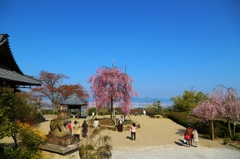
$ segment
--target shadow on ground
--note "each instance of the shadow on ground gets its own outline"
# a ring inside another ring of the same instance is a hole
[[[128,136],[125,138],[131,140],[133,139],[129,136]]]
[[[186,144],[182,141],[184,140],[179,139],[179,141],[174,141],[175,144],[179,146],[185,146]]]
[[[176,134],[183,135],[184,135],[185,131],[185,129],[178,129],[178,132],[177,130]]]

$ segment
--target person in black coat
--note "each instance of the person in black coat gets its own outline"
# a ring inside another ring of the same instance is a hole
[[[121,117],[118,121],[118,131],[121,132],[123,131],[123,124],[122,115]]]
[[[82,137],[85,137],[83,138],[87,137],[88,128],[88,124],[87,123],[85,119],[82,125]]]

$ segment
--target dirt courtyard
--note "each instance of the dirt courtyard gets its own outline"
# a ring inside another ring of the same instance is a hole
[[[201,138],[199,140],[198,147],[193,147],[187,148],[185,144],[182,141],[185,128],[175,123],[169,119],[165,118],[150,118],[147,116],[130,116],[133,121],[140,123],[140,127],[136,133],[136,141],[129,140],[130,134],[126,129],[122,132],[107,130],[101,131],[101,135],[107,135],[111,136],[111,141],[110,143],[113,147],[112,154],[113,154],[112,158],[114,159],[143,158],[152,158],[150,159],[159,158],[184,158],[190,153],[198,159],[218,158],[223,159],[225,158],[238,159],[240,158],[240,150],[222,144],[222,140],[214,140],[214,141]],[[50,130],[49,124],[51,119],[55,118],[57,116],[47,115],[45,117],[47,121],[40,124],[40,130],[47,134]],[[12,142],[12,138],[5,138],[1,140],[0,139],[0,143],[7,143]],[[83,118],[72,118],[72,122],[75,120],[79,121],[82,124],[84,120]],[[103,116],[98,116],[99,119]],[[127,116],[126,119],[130,119]],[[118,118],[121,116],[117,116]]]

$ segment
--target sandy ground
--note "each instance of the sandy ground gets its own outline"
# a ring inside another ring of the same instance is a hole
[[[133,121],[140,123],[140,127],[137,131],[136,136],[136,141],[132,141],[129,139],[130,135],[128,131],[126,130],[121,133],[117,131],[107,130],[102,131],[100,135],[107,135],[111,136],[111,141],[110,143],[113,147],[112,154],[113,154],[112,158],[115,159],[146,159],[166,159],[173,159],[177,158],[180,159],[184,159],[188,156],[193,156],[194,159],[214,159],[212,158],[224,159],[228,158],[233,159],[240,159],[240,150],[224,145],[222,145],[222,140],[217,140],[213,141],[200,138],[199,139],[198,147],[193,147],[187,148],[185,144],[182,141],[185,128],[173,122],[169,119],[161,118],[163,119],[154,119],[147,116],[130,116]],[[47,134],[50,130],[49,125],[49,121],[56,116],[49,115],[44,117],[49,120],[40,124],[40,130]],[[12,142],[12,138],[5,138],[1,140],[0,139],[0,143],[7,143]],[[84,119],[76,119],[82,124]],[[72,121],[77,120],[72,118]]]

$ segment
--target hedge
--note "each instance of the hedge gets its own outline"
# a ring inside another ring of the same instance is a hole
[[[186,127],[190,124],[192,127],[197,129],[200,134],[205,134],[203,135],[207,138],[211,138],[211,129],[209,123],[205,122],[206,123],[200,122],[198,121],[196,116],[193,115],[188,113],[182,112],[169,112],[165,114],[170,119],[178,124],[183,126]],[[229,136],[228,135],[228,125],[226,121],[224,120],[215,120],[214,123],[214,133],[215,137],[221,137],[221,138]],[[236,127],[236,133],[240,132],[240,127],[238,124]],[[233,125],[231,122],[231,128],[233,133]]]

